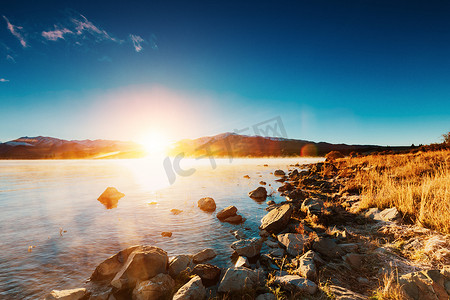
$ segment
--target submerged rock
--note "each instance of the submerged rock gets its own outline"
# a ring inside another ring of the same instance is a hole
[[[205,287],[204,287],[201,279],[199,276],[195,276],[187,283],[180,288],[173,297],[173,300],[202,300],[206,299],[207,296]]]
[[[264,201],[267,197],[267,190],[263,187],[259,187],[254,190],[250,192],[248,194],[250,198],[255,199],[260,201]]]
[[[278,169],[279,170],[275,170],[274,173],[275,176],[284,176],[285,174],[286,173],[282,170]]]
[[[171,209],[171,213],[175,215],[177,215],[183,212],[182,210],[176,209]]]
[[[267,231],[271,233],[277,233],[283,230],[287,225],[291,216],[293,210],[290,204],[285,204],[281,206],[272,210],[261,219],[261,224],[260,228]]]
[[[172,232],[163,232],[162,231],[161,236],[166,237],[172,237]]]
[[[234,206],[229,206],[223,209],[219,212],[218,211],[217,215],[216,215],[219,220],[223,221],[228,218],[236,215],[237,211],[237,208]]]
[[[100,202],[108,209],[116,208],[119,200],[126,195],[120,192],[115,188],[113,187],[108,187],[100,196],[97,200]]]
[[[136,286],[133,291],[133,300],[154,300],[165,299],[170,296],[175,286],[174,280],[167,274],[159,274],[149,280],[139,282]]]
[[[208,260],[213,259],[217,255],[213,249],[208,249],[210,248],[206,249],[205,249],[199,252],[193,256],[193,262],[197,264],[197,263],[201,263]]]
[[[43,299],[48,300],[57,300],[55,299],[64,300],[78,300],[83,298],[86,294],[86,289],[84,288],[76,288],[78,289],[58,290],[54,290]]]
[[[216,204],[213,198],[209,197],[204,197],[206,198],[200,198],[202,199],[198,200],[198,207],[204,211],[211,212],[215,211],[216,209]]]

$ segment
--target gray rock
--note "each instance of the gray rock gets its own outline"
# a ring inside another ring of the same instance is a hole
[[[362,264],[362,260],[363,256],[358,254],[352,253],[350,253],[343,256],[343,260],[354,269],[360,269]]]
[[[148,246],[143,246],[137,249],[130,254],[126,262],[120,270],[111,281],[112,286],[118,289],[133,287],[138,282],[148,280],[161,273],[167,273],[168,267],[168,257],[166,252],[158,247]]]
[[[191,274],[198,275],[202,280],[203,285],[207,287],[210,286],[217,284],[220,278],[221,273],[221,269],[219,267],[209,264],[198,264],[193,269]]]
[[[256,297],[256,300],[276,300],[276,296],[274,294],[270,293],[264,293],[266,294],[261,294]]]
[[[314,251],[310,250],[309,251],[302,255],[298,260],[298,267],[296,270],[297,273],[302,276],[314,281],[317,277],[317,269],[315,264],[315,260],[314,260],[316,255]]]
[[[203,286],[201,278],[199,276],[195,276],[187,283],[180,288],[173,297],[173,300],[202,300],[206,299],[207,296],[205,287]]]
[[[254,190],[250,192],[248,194],[250,198],[256,199],[261,201],[265,200],[267,196],[267,192],[266,188],[262,187],[259,187]]]
[[[169,274],[174,278],[175,278],[180,275],[183,271],[189,271],[193,269],[194,268],[193,257],[190,255],[178,255],[173,258],[170,262],[169,267]]]
[[[313,245],[313,249],[323,255],[330,258],[337,258],[343,256],[346,252],[341,248],[331,239],[327,238],[317,237],[314,242]]]
[[[160,300],[165,299],[170,296],[175,286],[175,283],[171,276],[167,274],[159,274],[148,280],[142,281],[137,284],[133,291],[133,300]]]
[[[94,271],[90,278],[91,281],[96,282],[101,281],[105,281],[109,283],[124,265],[126,262],[130,254],[137,249],[142,249],[142,246],[133,246],[125,249],[110,257],[98,265]]]
[[[216,207],[216,205],[214,199],[210,197],[206,197],[204,198],[200,198],[202,199],[198,200],[198,207],[203,210],[208,212],[212,212],[215,211]]]
[[[285,253],[284,249],[279,248],[275,248],[277,249],[274,249],[270,251],[269,250],[269,255],[273,256],[274,257],[283,257]]]
[[[84,288],[78,288],[76,289],[58,290],[54,290],[49,294],[45,297],[45,300],[57,300],[55,299],[62,300],[78,300],[82,299],[85,295],[86,293],[86,289]]]
[[[262,246],[262,239],[253,238],[251,239],[239,240],[233,243],[232,242],[231,248],[235,250],[238,254],[238,255],[243,256],[250,258],[255,256],[259,254]]]
[[[213,249],[208,249],[205,249],[199,252],[193,256],[193,262],[197,264],[197,263],[201,263],[214,258],[217,255]]]
[[[316,293],[318,289],[317,285],[313,282],[305,278],[301,277],[297,275],[286,275],[282,276],[279,276],[275,277],[274,282],[275,284],[279,284],[280,285],[285,289],[289,291],[297,293],[298,292],[305,292],[312,295]]]
[[[382,220],[391,222],[397,220],[401,218],[401,214],[400,213],[395,206],[391,208],[385,209],[379,213],[379,215]]]
[[[321,214],[322,210],[324,207],[323,201],[318,199],[311,198],[307,198],[309,199],[304,200],[301,207],[301,210],[306,213],[310,214],[317,215]]]
[[[217,215],[216,215],[219,220],[223,221],[228,218],[236,215],[237,211],[237,208],[234,206],[229,206],[218,212]]]
[[[371,208],[365,213],[365,217],[376,220],[382,220],[381,215],[380,217],[380,213],[381,211],[377,208]]]
[[[308,235],[289,233],[285,233],[287,234],[279,234],[277,237],[278,241],[285,247],[289,255],[296,256],[302,253],[304,245],[308,239]]]
[[[291,216],[293,210],[291,204],[286,204],[272,210],[264,216],[261,220],[261,229],[271,233],[277,233],[283,230],[287,225]]]
[[[351,291],[342,287],[334,285],[330,285],[329,288],[330,291],[334,297],[333,299],[340,300],[365,300],[369,298],[365,296]]]
[[[242,267],[239,268],[233,267],[228,269],[227,269],[220,283],[218,288],[218,292],[223,293],[238,293],[243,291],[246,289],[251,289],[255,288],[263,277],[263,273]]]

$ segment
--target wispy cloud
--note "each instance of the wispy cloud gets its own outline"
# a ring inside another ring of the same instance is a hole
[[[2,78],[0,78],[0,82],[9,82],[9,80]]]
[[[10,23],[6,16],[2,16],[5,20],[6,21],[8,30],[18,39],[20,43],[24,48],[29,46],[27,44],[27,43],[22,34],[21,31],[23,31],[23,27],[14,25]]]
[[[112,62],[112,61],[111,57],[107,56],[104,56],[100,58],[97,60],[100,62]]]
[[[63,39],[64,41],[64,35],[67,34],[72,34],[74,33],[70,30],[66,28],[59,29],[55,24],[55,30],[49,31],[44,31],[42,32],[42,36],[46,39],[52,41],[56,41],[59,39]]]
[[[110,40],[114,42],[121,43],[122,41],[111,36],[107,31],[100,28],[96,26],[91,22],[84,16],[80,14],[81,19],[77,18],[72,18],[72,23],[76,26],[75,30],[77,35],[82,35],[86,32],[90,33],[93,36],[98,40]]]
[[[16,63],[16,61],[13,56],[12,56],[8,54],[7,56],[6,54],[6,58],[9,62],[10,61],[14,63]]]
[[[145,40],[141,37],[137,35],[130,34],[129,36],[133,44],[133,46],[136,52],[140,52],[144,49],[143,48],[142,44],[145,43]]]

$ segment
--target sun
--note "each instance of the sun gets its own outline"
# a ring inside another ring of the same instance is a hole
[[[167,136],[161,132],[153,131],[152,131],[145,133],[140,139],[139,137],[138,143],[142,145],[149,156],[150,155],[161,154],[165,154],[169,147],[171,143],[171,142]]]

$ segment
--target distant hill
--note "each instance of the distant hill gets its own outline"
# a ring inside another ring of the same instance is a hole
[[[128,158],[143,157],[145,153],[141,146],[137,143],[106,140],[74,140],[70,141],[56,138],[48,137],[38,136],[36,137],[23,137],[4,143],[0,143],[0,159],[70,159],[93,158]]]
[[[389,151],[399,151],[411,149],[408,147],[389,147],[373,145],[358,145],[334,144],[323,142],[315,142],[303,140],[289,139],[268,137],[239,135],[234,133],[225,133],[209,137],[203,137],[196,139],[186,139],[175,143],[169,154],[173,156],[182,153],[190,157],[212,156],[217,157],[257,157],[272,156],[276,157],[280,156],[284,157],[289,156],[323,156],[331,151],[339,151],[344,154],[350,154],[351,152],[362,153]]]

